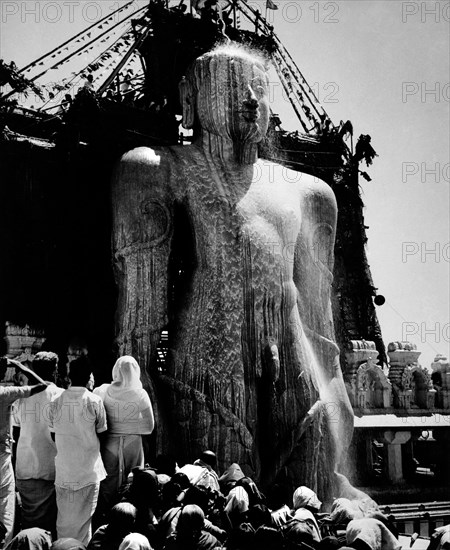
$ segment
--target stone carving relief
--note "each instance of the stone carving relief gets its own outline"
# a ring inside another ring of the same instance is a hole
[[[26,325],[22,326],[7,322],[5,324],[5,334],[4,338],[6,346],[6,354],[9,358],[18,360],[27,366],[31,365],[35,355],[41,348],[45,340],[45,336],[42,330]],[[9,367],[5,377],[6,382],[15,382],[21,385],[26,385],[28,378],[21,373],[16,373],[14,367]]]
[[[357,400],[359,408],[364,409],[372,409],[389,408],[391,403],[391,385],[384,374],[383,369],[372,361],[361,364],[357,371],[356,381],[357,393]]]
[[[378,356],[378,351],[376,350],[375,343],[371,341],[361,340],[351,340],[348,345],[348,350],[346,353],[346,358],[348,366],[345,376],[347,390],[353,407],[364,408],[367,400],[364,392],[367,390],[367,383],[363,378],[360,382],[360,387],[358,387],[357,374],[359,367],[363,364],[369,364],[375,366]]]
[[[412,388],[413,382],[411,367],[418,365],[417,360],[421,353],[420,351],[417,351],[417,346],[407,341],[398,341],[389,343],[388,348],[388,355],[390,360],[390,364],[388,377],[392,384],[393,390],[393,398],[395,407],[403,409],[410,409],[414,402],[414,397]]]
[[[446,410],[450,409],[450,362],[446,356],[438,354],[431,366],[434,386],[436,393],[436,407],[441,408]]]

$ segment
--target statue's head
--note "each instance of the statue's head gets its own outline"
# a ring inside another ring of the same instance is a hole
[[[262,140],[267,131],[269,115],[268,94],[268,79],[263,59],[257,54],[236,45],[225,45],[205,54],[196,60],[190,70],[185,81],[181,83],[180,89],[183,106],[183,126],[194,127],[195,121],[204,130],[212,134],[240,143],[257,143]]]

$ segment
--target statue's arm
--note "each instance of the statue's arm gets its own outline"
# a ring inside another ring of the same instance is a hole
[[[112,186],[112,200],[113,252],[115,275],[118,291],[118,305],[116,315],[116,335],[120,353],[132,354],[144,366],[150,368],[156,357],[156,350],[162,331],[168,323],[168,269],[172,232],[172,204],[171,199],[169,166],[165,159],[164,153],[142,147],[126,153],[119,162],[114,174]]]
[[[321,268],[328,270],[331,273],[333,269],[334,261],[334,246],[336,234],[337,214],[337,205],[333,190],[324,182],[310,176],[304,176],[308,182],[303,199],[303,213],[301,233],[304,243],[308,248],[309,253],[313,262]]]
[[[337,206],[334,192],[324,181],[317,181],[308,186],[304,197],[302,225],[295,260],[294,277],[298,291],[297,305],[301,319],[306,321],[303,327],[318,361],[318,366],[325,375],[318,380],[321,387],[320,400],[330,422],[330,426],[336,440],[343,444],[338,446],[338,456],[349,446],[352,437],[353,415],[344,384],[339,362],[339,349],[335,340],[331,302],[337,217]],[[307,414],[312,418],[315,407]]]
[[[331,304],[331,292],[333,277],[334,255],[334,246],[336,233],[337,213],[337,206],[333,191],[325,182],[315,179],[311,176],[302,175],[302,221],[295,251],[293,276],[298,292],[298,305],[300,316],[305,322],[307,327],[328,338],[333,338]]]

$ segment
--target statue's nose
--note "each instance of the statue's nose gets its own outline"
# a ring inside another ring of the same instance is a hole
[[[246,100],[245,98],[244,103],[247,107],[252,108],[257,108],[259,105],[258,101],[254,92],[251,86],[249,84],[248,86],[246,96]]]

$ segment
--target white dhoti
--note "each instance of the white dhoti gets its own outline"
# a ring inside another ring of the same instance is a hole
[[[107,477],[101,483],[100,489],[102,505],[108,510],[116,503],[119,490],[127,480],[128,475],[134,467],[144,467],[144,457],[142,439],[141,435],[120,435],[110,434],[106,439],[102,451],[102,455],[103,463],[107,473]]]
[[[56,485],[56,500],[58,509],[56,526],[58,538],[73,538],[87,545],[92,537],[92,531],[91,527],[92,517],[95,511],[97,503],[99,491],[99,483],[94,483],[76,490],[72,488],[63,487]]]

